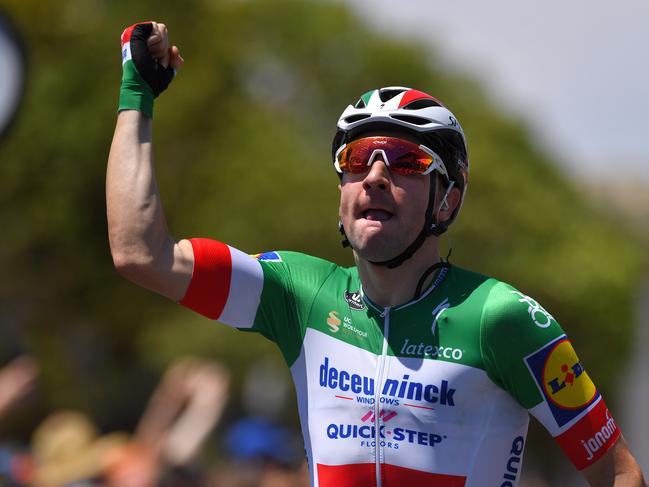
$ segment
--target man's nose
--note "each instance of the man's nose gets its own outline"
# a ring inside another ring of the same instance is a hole
[[[390,184],[390,173],[387,165],[379,155],[373,162],[368,172],[363,181],[364,190],[375,189],[387,190]]]

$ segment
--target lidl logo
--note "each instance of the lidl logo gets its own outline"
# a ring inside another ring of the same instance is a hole
[[[331,331],[335,333],[338,332],[341,324],[342,323],[338,316],[338,312],[336,311],[330,311],[329,313],[326,321]]]
[[[597,389],[580,362],[570,342],[564,334],[524,359],[559,426],[563,426],[576,417],[590,405],[599,395]]]
[[[282,262],[281,256],[276,252],[274,251],[269,251],[271,252],[267,252],[259,254],[254,254],[253,257],[260,261],[273,262]]]
[[[548,397],[560,407],[573,409],[581,407],[591,402],[598,391],[581,364],[569,340],[564,339],[556,343],[550,352],[543,371],[544,386]]]

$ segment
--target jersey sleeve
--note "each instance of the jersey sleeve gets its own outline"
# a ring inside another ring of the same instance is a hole
[[[296,252],[268,252],[251,256],[219,241],[203,238],[190,239],[194,254],[194,267],[190,283],[181,304],[209,318],[244,331],[258,332],[277,344],[289,366],[297,358],[306,326],[306,315],[317,290],[336,266],[329,262]]]
[[[578,357],[570,341],[554,317],[532,298],[503,283],[498,283],[493,287],[483,310],[481,326],[481,348],[487,372],[492,380],[508,392],[541,423],[555,439],[577,469],[581,470],[595,463],[618,439],[620,432],[603,399]]]

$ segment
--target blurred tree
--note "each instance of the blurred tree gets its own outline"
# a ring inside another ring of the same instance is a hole
[[[645,261],[637,239],[612,218],[592,209],[577,192],[576,185],[534,140],[526,127],[491,103],[474,81],[456,74],[422,46],[386,37],[370,30],[341,4],[311,0],[187,2],[74,0],[4,0],[29,42],[31,76],[21,118],[0,151],[0,219],[5,236],[0,241],[2,320],[10,318],[23,326],[22,345],[41,359],[47,404],[90,410],[104,426],[132,426],[164,365],[183,352],[219,358],[232,366],[235,389],[248,360],[274,349],[266,340],[216,326],[119,278],[113,269],[107,243],[104,196],[104,170],[114,122],[120,74],[119,32],[138,19],[164,20],[187,62],[181,73],[156,104],[155,132],[158,174],[170,226],[177,236],[212,236],[250,252],[284,248],[299,250],[351,265],[351,255],[340,247],[337,230],[337,180],[330,163],[330,143],[340,111],[371,86],[414,85],[441,98],[461,119],[469,140],[472,164],[468,196],[459,221],[451,230],[454,263],[506,280],[535,297],[567,328],[592,376],[605,392],[614,390],[632,338],[631,306]]]

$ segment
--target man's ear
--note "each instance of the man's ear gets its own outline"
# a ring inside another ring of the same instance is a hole
[[[457,187],[453,187],[446,198],[446,199],[441,202],[438,214],[440,222],[445,222],[450,219],[455,210],[459,206],[461,199],[461,192]],[[446,191],[445,189],[441,194],[442,198]]]

